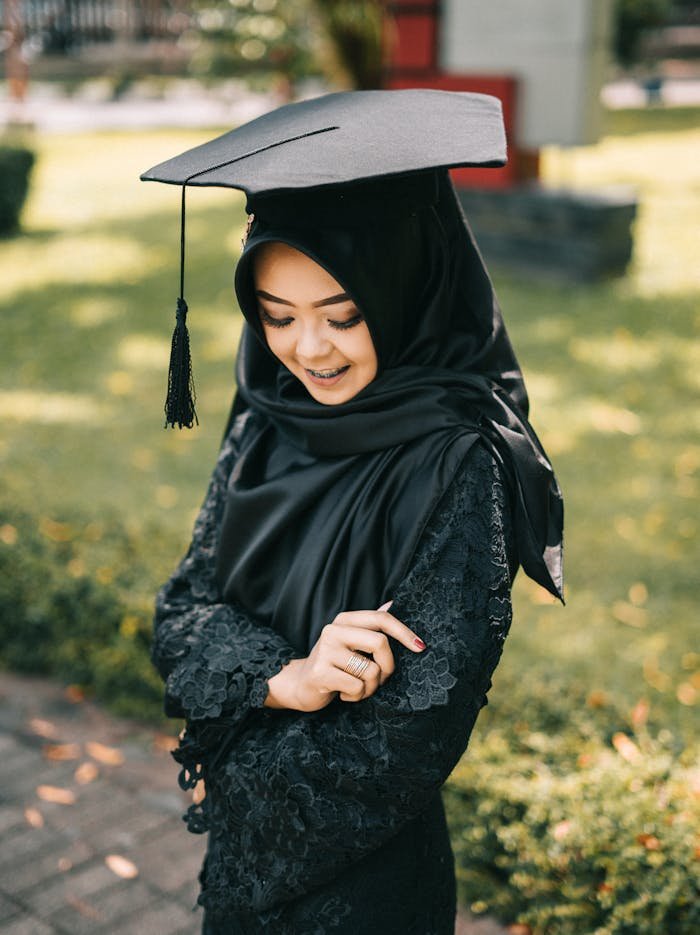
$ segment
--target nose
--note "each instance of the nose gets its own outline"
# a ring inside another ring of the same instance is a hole
[[[307,323],[302,325],[297,337],[296,352],[300,360],[311,363],[328,355],[332,348],[331,343],[323,333],[323,329],[316,324],[312,323]]]

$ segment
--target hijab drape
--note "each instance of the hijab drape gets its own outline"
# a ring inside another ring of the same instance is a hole
[[[302,193],[280,194],[248,205],[256,214],[236,272],[236,292],[246,320],[237,361],[238,388],[230,422],[241,451],[230,480],[217,555],[217,578],[225,599],[242,604],[251,614],[283,633],[299,651],[309,652],[323,628],[339,611],[375,608],[387,600],[406,573],[424,527],[471,446],[480,438],[497,460],[511,497],[519,561],[527,575],[562,599],[562,497],[549,460],[528,421],[528,399],[521,372],[507,335],[493,287],[445,169],[419,175]],[[267,348],[254,292],[252,255],[260,243],[279,240],[300,250],[324,267],[353,299],[367,323],[378,357],[377,377],[349,402],[327,406],[316,401]]]

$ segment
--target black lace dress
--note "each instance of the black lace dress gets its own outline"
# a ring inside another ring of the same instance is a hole
[[[158,595],[152,659],[166,683],[165,709],[168,716],[188,718],[175,757],[182,767],[178,781],[186,789],[204,777],[207,796],[183,815],[190,832],[210,832],[197,903],[206,907],[202,932],[212,935],[453,935],[456,909],[454,861],[439,790],[464,752],[480,709],[484,706],[511,621],[510,586],[515,569],[509,507],[495,461],[482,445],[474,444],[423,533],[412,567],[393,597],[392,613],[423,637],[428,648],[417,655],[390,637],[396,670],[372,697],[353,703],[335,700],[323,710],[311,713],[266,708],[267,680],[298,653],[278,634],[220,598],[213,580],[214,552],[229,476],[237,454],[225,441],[185,559]]]

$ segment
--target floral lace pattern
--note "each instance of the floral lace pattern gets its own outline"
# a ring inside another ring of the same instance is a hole
[[[389,637],[396,670],[373,696],[352,704],[337,699],[321,711],[306,713],[264,708],[267,679],[296,654],[273,630],[258,625],[240,609],[220,603],[211,579],[213,546],[235,452],[224,445],[186,558],[158,596],[152,659],[166,681],[166,704],[187,716],[187,728],[174,757],[181,765],[180,786],[191,789],[203,777],[207,795],[182,816],[193,833],[210,832],[197,902],[205,908],[205,932],[217,935],[264,931],[273,935],[323,932],[446,935],[454,930],[454,870],[439,797],[440,788],[465,751],[480,708],[484,706],[511,622],[510,588],[514,567],[509,512],[495,461],[479,443],[474,445],[425,529],[410,570],[394,595],[392,613],[422,636],[428,648],[418,655]],[[376,877],[382,886],[375,900],[367,898]]]

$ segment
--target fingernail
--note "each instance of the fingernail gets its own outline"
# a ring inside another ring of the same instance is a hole
[[[390,600],[378,608],[378,611],[383,612],[388,611],[388,610],[391,606],[393,602],[393,601]]]
[[[421,649],[425,649],[426,645],[420,638],[416,637],[413,642]]]

